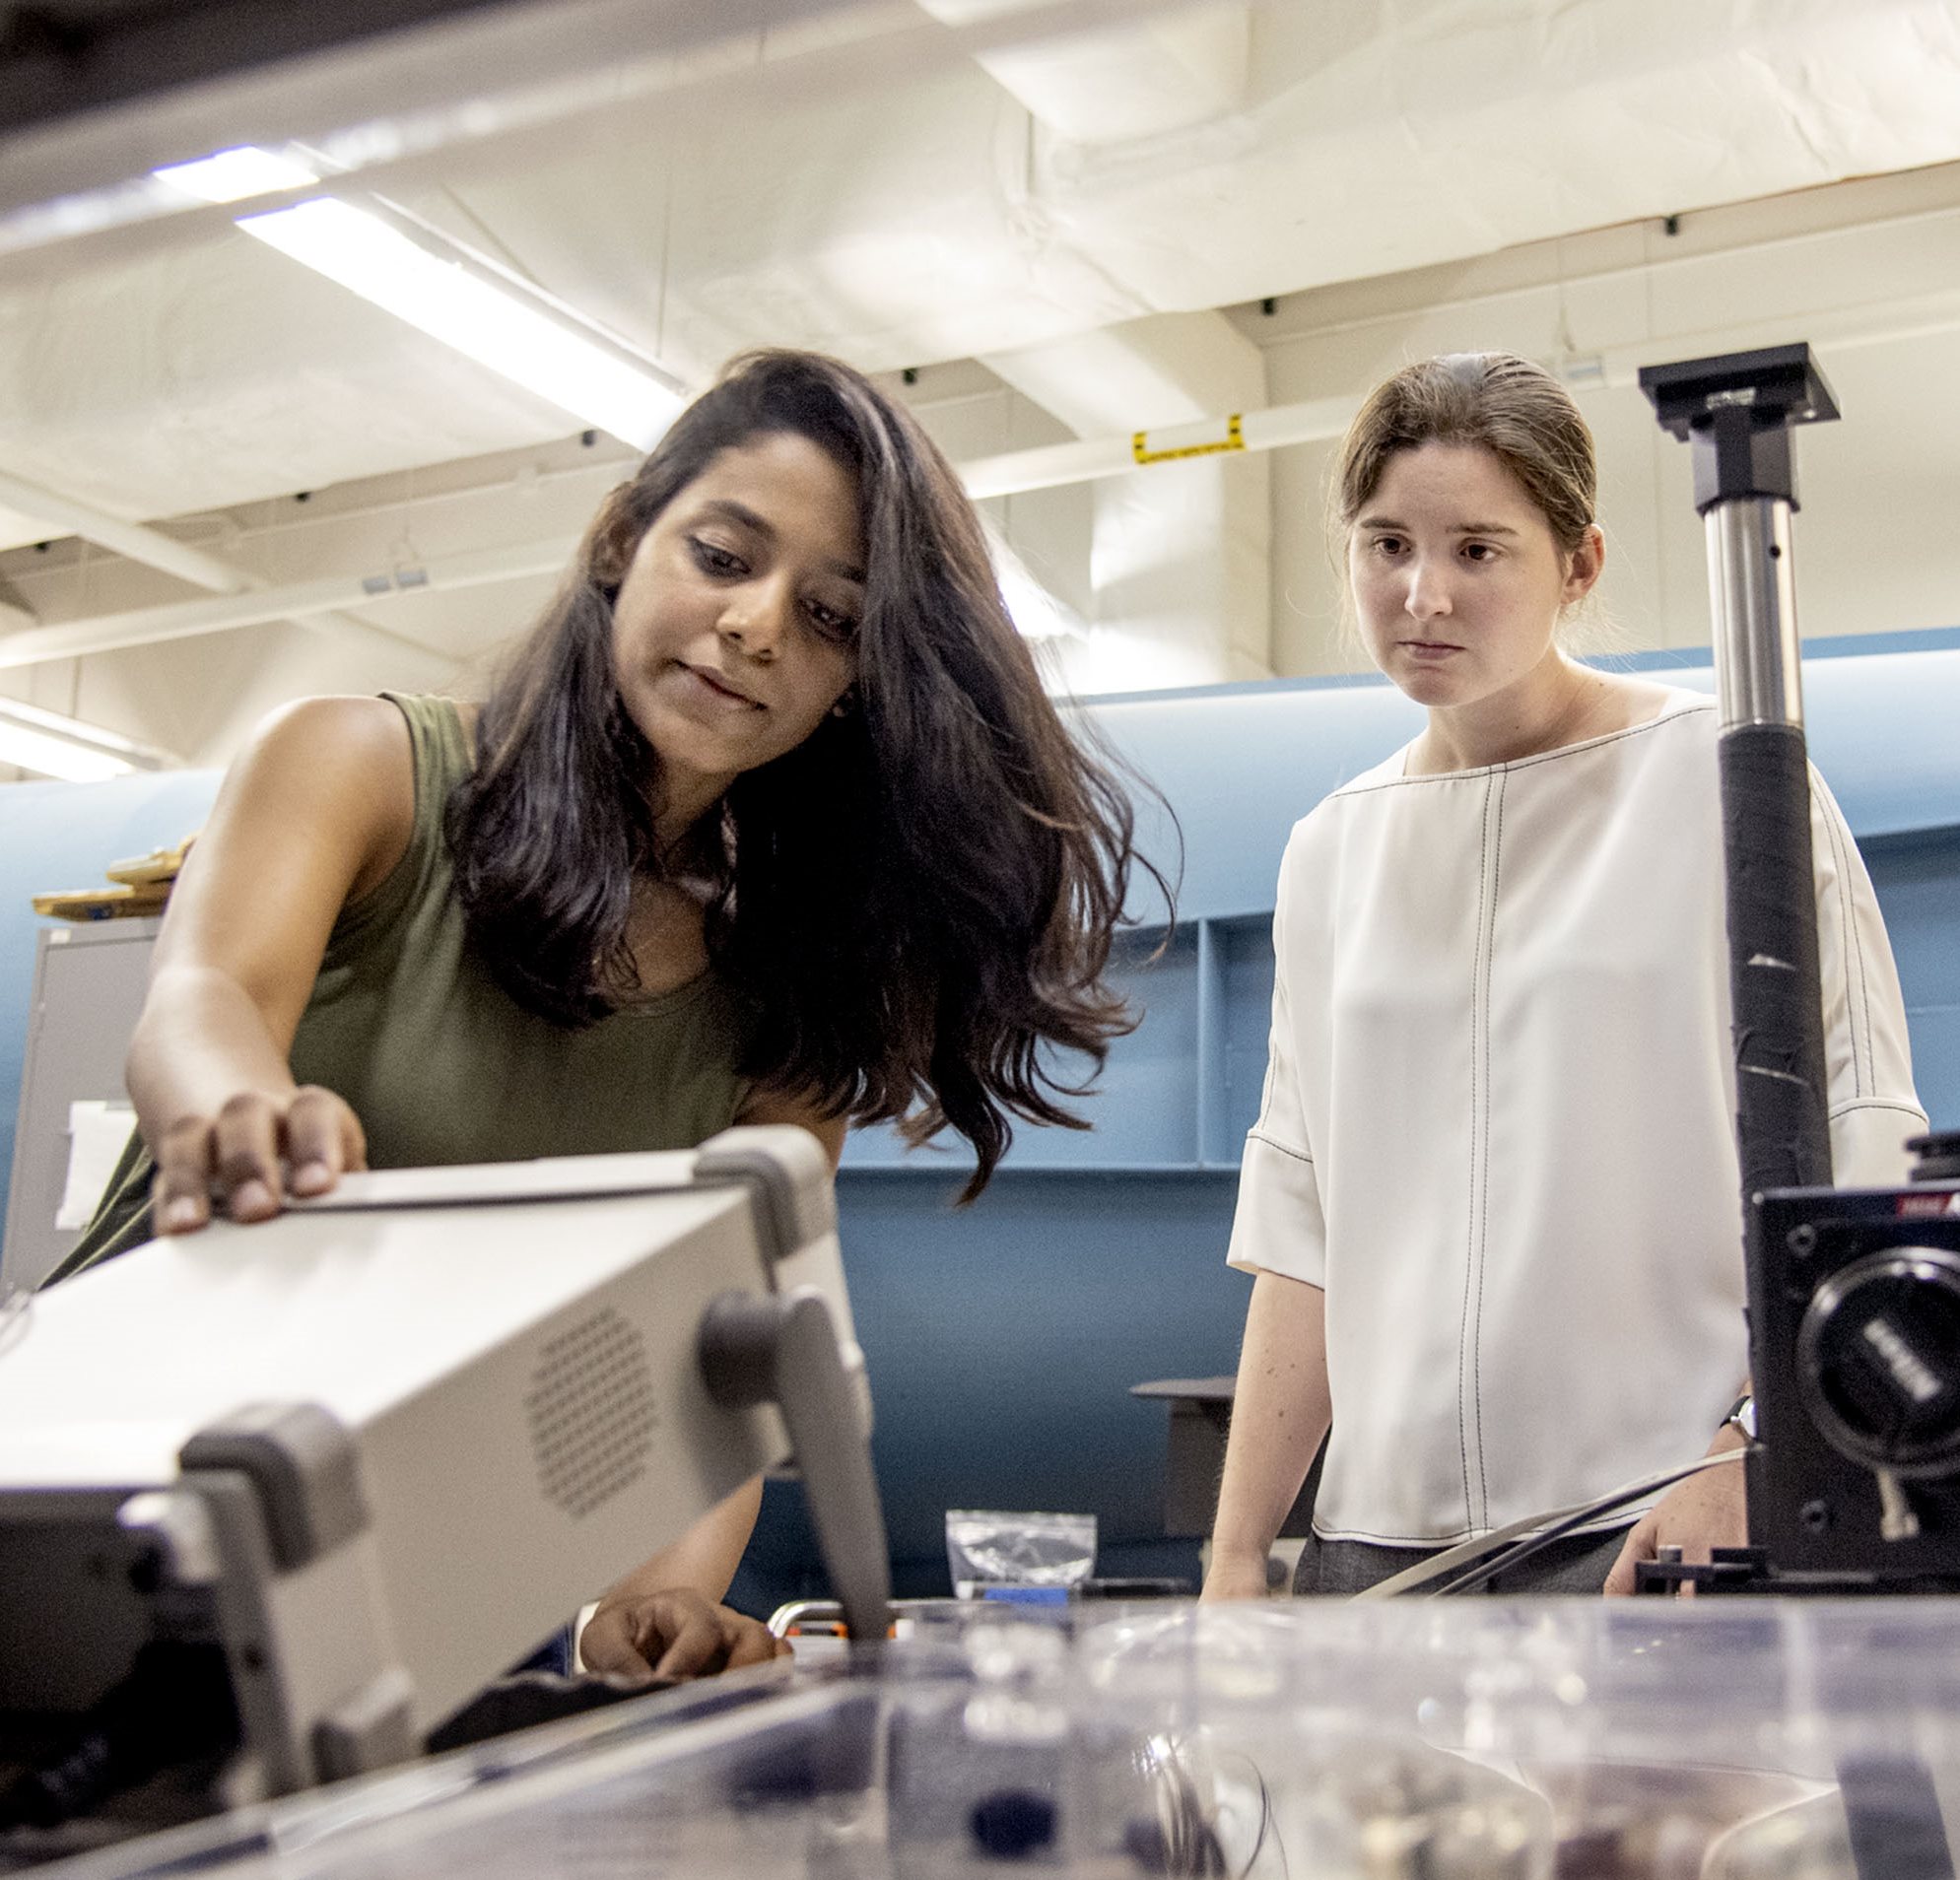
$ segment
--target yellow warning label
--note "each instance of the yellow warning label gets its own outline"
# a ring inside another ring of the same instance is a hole
[[[1242,428],[1242,414],[1229,415],[1226,437],[1154,450],[1149,446],[1147,431],[1137,431],[1132,437],[1132,453],[1135,463],[1142,465],[1236,451],[1242,451],[1246,448]]]

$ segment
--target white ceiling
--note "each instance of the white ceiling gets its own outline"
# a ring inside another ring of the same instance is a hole
[[[654,8],[643,56],[564,93],[579,108],[396,157],[362,178],[699,381],[748,344],[816,345],[877,371],[922,369],[909,389],[954,454],[974,456],[1320,395],[1350,396],[1439,326],[1435,308],[1476,306],[1477,342],[1605,361],[1622,385],[1640,349],[1777,317],[1732,283],[1681,298],[1664,216],[1772,282],[1792,266],[1782,301],[1842,334],[1910,327],[1895,369],[1951,393],[1960,285],[1960,0],[1325,0],[1180,7],[1040,6],[1032,21],[1095,31],[1017,36],[1014,0],[909,0],[844,9],[660,60]],[[413,565],[460,571],[487,552],[566,546],[624,457],[610,440],[580,445],[577,422],[236,232],[222,208],[0,255],[0,478],[15,479],[0,524],[0,601],[17,631],[200,599],[210,590],[85,542],[49,518],[60,498],[166,529],[273,588]],[[1131,492],[1058,490],[997,504],[1023,552],[1092,620],[1124,623],[1155,663],[1079,663],[1076,684],[1229,677],[1329,664],[1298,632],[1298,453],[1136,476]],[[302,689],[443,683],[523,623],[551,583],[528,560],[522,575],[150,646],[9,666],[0,631],[0,689],[203,759],[228,755],[255,711]],[[1958,476],[1945,423],[1910,427],[1914,465],[1870,445],[1891,480]],[[1847,266],[1846,231],[1877,230],[1852,274],[1818,281],[1814,268]]]

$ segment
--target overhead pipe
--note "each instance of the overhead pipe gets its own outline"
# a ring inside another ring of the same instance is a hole
[[[236,594],[252,585],[252,574],[153,528],[115,517],[94,505],[0,470],[0,504],[50,527],[50,534],[74,534],[134,561],[171,574],[213,592]]]
[[[0,670],[286,620],[304,625],[349,606],[374,607],[410,594],[490,584],[562,570],[571,545],[567,537],[515,547],[487,550],[388,571],[335,575],[313,581],[69,621],[0,638]],[[419,643],[372,627],[368,629],[397,647],[410,648],[427,658],[437,657]]]
[[[1237,450],[1257,451],[1341,437],[1361,404],[1360,395],[1337,395],[1119,436],[1078,440],[975,459],[957,466],[970,497],[981,500],[1094,481],[1124,474],[1155,463]],[[1941,291],[1888,307],[1889,318],[1875,324],[1863,316],[1846,320],[1813,319],[1809,324],[1836,349],[1926,338],[1960,328],[1960,295]],[[1604,349],[1557,362],[1563,377],[1575,396],[1635,387],[1654,342]],[[1716,353],[1736,348],[1739,333],[1733,327],[1676,336],[1673,342],[1683,353]],[[1754,343],[1761,323],[1740,333],[1741,344]]]
[[[260,575],[146,525],[120,519],[88,503],[0,470],[0,504],[140,563],[226,597],[269,595],[272,591]],[[0,638],[0,667],[13,667],[183,636],[179,632],[150,633],[143,627],[150,617],[171,611],[160,608],[44,628],[29,627]],[[302,624],[342,640],[446,665],[422,644],[340,611],[338,604],[309,612]],[[75,633],[76,651],[33,650],[36,646],[60,647],[72,630],[102,625],[117,618],[129,622],[136,638],[108,638],[100,644],[86,643],[88,635]],[[295,617],[278,610],[253,616],[260,621]],[[0,628],[19,610],[0,609]],[[208,604],[190,601],[182,605],[193,610]],[[218,630],[192,627],[190,633]]]
[[[957,467],[970,497],[978,500],[1098,480],[1158,463],[1242,451],[1258,451],[1342,436],[1361,400],[1355,396],[1337,396],[1207,419],[1111,437],[1082,439],[973,460]]]

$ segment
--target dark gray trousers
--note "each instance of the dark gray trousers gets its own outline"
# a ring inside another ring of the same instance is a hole
[[[1598,1594],[1628,1533],[1623,1526],[1605,1533],[1591,1532],[1559,1539],[1518,1567],[1500,1576],[1483,1589],[1492,1594]],[[1322,1540],[1309,1534],[1301,1554],[1293,1588],[1295,1594],[1353,1595],[1444,1550],[1381,1546],[1352,1540]]]

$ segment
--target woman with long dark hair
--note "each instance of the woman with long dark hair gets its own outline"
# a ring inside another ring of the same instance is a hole
[[[285,1195],[318,1195],[348,1170],[690,1146],[735,1121],[798,1121],[838,1154],[848,1123],[895,1119],[914,1141],[950,1126],[975,1148],[974,1197],[1006,1150],[1014,1118],[1078,1127],[1049,1052],[1101,1058],[1130,1019],[1102,977],[1134,864],[1126,794],[1064,728],[1003,605],[977,518],[948,464],[908,415],[853,369],[813,355],[767,351],[739,360],[602,506],[556,600],[480,710],[432,698],[321,698],[276,713],[234,767],[172,898],[127,1069],[141,1138],[65,1274],[149,1237],[277,1214]],[[767,1634],[717,1607],[753,1523],[754,1484],[607,1596],[582,1645],[595,1669],[678,1672],[767,1654]]]

